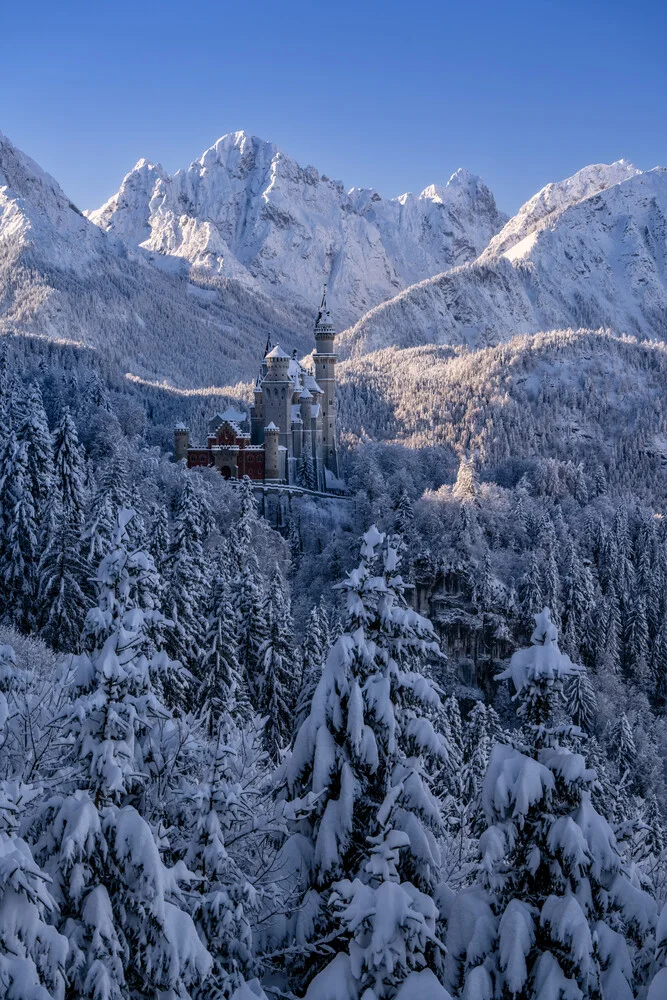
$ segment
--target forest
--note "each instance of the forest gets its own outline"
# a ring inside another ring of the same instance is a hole
[[[170,456],[170,427],[182,418],[196,431],[223,397],[179,394],[128,380],[90,351],[29,338],[4,338],[0,370],[0,992],[10,1000],[267,1000],[305,997],[309,1000],[660,1000],[667,995],[667,541],[659,400],[667,382],[662,350],[604,333],[562,331],[474,353],[454,348],[385,352],[342,366],[340,409],[342,462],[352,501],[294,503],[279,531],[265,519],[249,481],[231,484],[210,470],[188,472]]]

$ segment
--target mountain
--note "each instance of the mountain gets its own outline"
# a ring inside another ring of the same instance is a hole
[[[342,350],[354,355],[390,346],[408,347],[426,343],[461,344],[476,347],[509,339],[512,335],[569,327],[609,328],[618,333],[650,338],[667,337],[667,170],[659,168],[643,173],[623,161],[614,164],[589,167],[560,184],[550,184],[534,197],[503,227],[476,261],[422,281],[370,311],[341,337]]]
[[[388,201],[371,188],[346,191],[342,183],[319,173],[314,167],[302,167],[273,144],[241,132],[225,135],[187,169],[170,176],[159,166],[142,159],[125,178],[119,190],[104,206],[86,214],[103,230],[158,257],[180,259],[268,294],[273,298],[284,298],[312,308],[327,280],[331,305],[341,323],[352,323],[369,309],[414,282],[475,259],[506,221],[482,180],[460,169],[445,186],[431,185],[418,196],[409,193]]]
[[[133,375],[185,387],[227,383],[254,375],[268,335],[304,353],[311,349],[316,300],[307,308],[274,300],[260,291],[213,273],[180,266],[156,269],[143,252],[130,250],[122,240],[101,231],[72,204],[55,181],[0,133],[0,333],[18,333],[89,346]]]

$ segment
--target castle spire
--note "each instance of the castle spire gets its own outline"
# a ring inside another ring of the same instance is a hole
[[[327,290],[327,282],[325,282],[323,288],[323,293],[316,323],[316,329],[324,327],[332,327],[332,321],[326,298]]]
[[[264,358],[268,355],[272,348],[271,337],[271,333],[270,330],[267,336],[267,340],[264,353]]]

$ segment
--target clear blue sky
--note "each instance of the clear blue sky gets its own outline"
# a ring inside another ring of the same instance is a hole
[[[387,197],[445,180],[461,165],[481,175],[494,192],[500,207],[511,212],[546,182],[564,177],[586,164],[626,157],[643,168],[667,164],[667,5],[663,0],[554,2],[501,0],[410,2],[263,0],[150,0],[88,0],[84,2],[33,0],[5,5],[0,20],[0,129],[56,177],[80,208],[96,207],[117,189],[123,176],[142,155],[173,171],[188,164],[225,132],[243,129],[275,142],[299,161],[353,186],[374,186]]]

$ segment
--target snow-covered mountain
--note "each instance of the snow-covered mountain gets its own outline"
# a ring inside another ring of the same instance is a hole
[[[122,240],[101,231],[70,202],[57,183],[0,133],[0,333],[13,332],[90,346],[135,375],[187,387],[225,383],[252,376],[269,334],[304,353],[312,347],[312,326],[316,312],[316,299],[308,310],[295,303],[288,305],[217,274],[188,274],[185,266],[168,269],[153,267],[144,252],[130,250]]]
[[[482,345],[503,341],[514,335],[568,327],[607,327],[619,333],[651,338],[667,337],[667,170],[659,168],[643,174],[623,160],[613,164],[588,167],[562,183],[547,185],[510,220],[474,263],[453,269],[417,284],[369,312],[343,336],[344,349],[353,355],[391,346],[411,346],[428,343]]]
[[[274,145],[240,131],[224,136],[187,169],[170,176],[160,167],[142,159],[125,178],[119,190],[105,205],[87,215],[103,230],[157,255],[170,255],[269,293],[272,297],[285,297],[312,306],[327,279],[332,306],[341,323],[355,322],[368,309],[416,281],[475,259],[506,221],[482,180],[460,169],[445,186],[431,185],[418,196],[409,193],[388,201],[371,188],[346,191],[342,184],[319,173],[314,167],[302,167]]]

